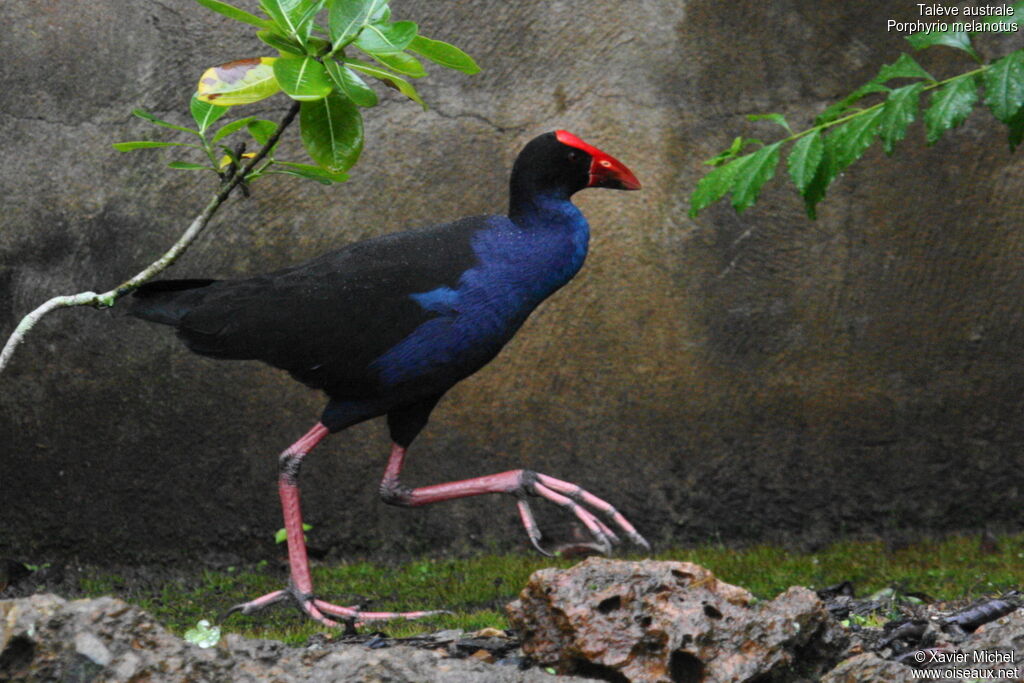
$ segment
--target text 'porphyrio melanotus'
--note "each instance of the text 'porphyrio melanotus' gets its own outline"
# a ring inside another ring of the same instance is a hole
[[[280,455],[279,488],[286,530],[290,568],[290,586],[232,608],[247,614],[292,597],[309,616],[327,625],[337,625],[333,618],[365,620],[424,616],[433,612],[381,613],[334,605],[315,597],[303,534],[298,479],[302,458],[326,436],[371,418],[386,415],[393,445],[379,491],[386,504],[413,506],[490,493],[506,493],[516,496],[519,515],[533,545],[546,555],[527,497],[536,495],[570,511],[591,532],[602,551],[618,540],[613,525],[639,546],[650,547],[629,522],[608,503],[574,484],[524,469],[418,488],[407,488],[399,479],[407,449],[445,392],[492,360],[539,304],[578,273],[588,249],[589,225],[569,197],[587,187],[635,190],[641,186],[631,171],[616,159],[567,132],[559,131],[533,138],[517,157],[511,176],[509,215],[480,216],[356,243],[297,266],[261,276],[239,280],[170,280],[144,284],[135,294],[131,315],[174,327],[190,350],[214,358],[261,360],[291,373],[297,380],[325,392],[330,399],[318,424]]]

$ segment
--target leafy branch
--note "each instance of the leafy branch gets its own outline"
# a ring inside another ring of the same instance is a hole
[[[58,309],[79,306],[107,308],[173,264],[202,233],[217,210],[239,187],[247,197],[250,184],[264,175],[279,174],[298,176],[326,184],[344,181],[361,154],[364,142],[361,108],[376,107],[380,98],[361,76],[370,76],[426,108],[426,104],[408,79],[427,75],[422,63],[413,53],[445,67],[471,74],[480,71],[474,60],[456,46],[419,35],[417,23],[409,21],[392,22],[387,0],[259,0],[265,19],[219,0],[195,0],[198,4],[236,21],[255,27],[259,40],[277,50],[278,56],[236,60],[205,70],[189,105],[195,128],[165,121],[140,108],[131,113],[154,125],[191,136],[190,141],[143,140],[114,143],[118,151],[176,148],[194,151],[200,161],[174,160],[167,165],[174,170],[213,172],[219,179],[219,189],[171,248],[141,272],[103,294],[89,291],[52,298],[24,317],[0,352],[0,372],[6,367],[17,346],[42,317]],[[279,123],[247,115],[212,129],[234,106],[254,103],[283,91],[293,102]],[[299,119],[301,141],[313,164],[279,160],[275,155],[280,137],[295,119]],[[246,142],[229,145],[226,138],[244,130],[259,148],[255,153],[245,153]],[[373,62],[348,56],[348,49],[358,49]],[[319,16],[326,15],[326,24],[318,23]]]
[[[277,51],[277,56],[262,56],[236,60],[206,69],[201,76],[190,106],[197,129],[165,122],[144,111],[135,109],[134,114],[156,125],[198,136],[198,143],[139,141],[114,144],[119,151],[161,147],[186,147],[202,151],[207,162],[173,161],[168,166],[180,170],[207,170],[221,175],[241,162],[235,149],[222,141],[229,136],[244,130],[261,146],[276,128],[274,123],[250,116],[227,123],[211,134],[210,127],[235,106],[257,102],[281,92],[300,104],[301,142],[314,165],[277,160],[271,148],[264,162],[244,178],[245,185],[266,174],[296,175],[327,184],[347,180],[347,172],[359,158],[364,145],[361,109],[377,106],[380,98],[361,76],[369,76],[427,108],[410,80],[426,76],[426,69],[413,52],[444,67],[472,74],[480,70],[474,60],[456,46],[420,35],[417,23],[410,21],[391,21],[391,12],[385,0],[259,0],[265,19],[218,0],[195,0],[200,4],[231,19],[256,27],[259,40]],[[356,48],[373,62],[347,55]],[[326,25],[317,22],[322,13],[327,19]]]
[[[935,144],[945,132],[962,124],[982,97],[993,115],[1007,126],[1011,152],[1024,140],[1024,49],[1020,49],[978,67],[943,80],[937,80],[908,54],[904,53],[893,63],[880,68],[878,75],[820,114],[812,127],[795,133],[783,115],[777,113],[749,115],[749,121],[767,120],[780,126],[790,135],[769,144],[754,138],[736,137],[730,147],[704,163],[716,167],[700,180],[691,196],[691,217],[731,193],[731,203],[738,214],[755,204],[764,184],[775,176],[783,146],[792,143],[787,160],[788,175],[803,198],[809,218],[816,218],[816,206],[823,200],[831,183],[879,139],[886,154],[891,155],[921,111],[920,98],[927,91],[932,93],[923,114],[928,145]],[[952,30],[944,32],[918,33],[906,37],[917,50],[939,45],[960,49],[981,64],[982,60],[972,45],[970,32]],[[1020,15],[1024,15],[1024,2],[1016,2],[1013,17],[986,17],[986,32],[1016,32]],[[883,98],[869,106],[861,106],[862,99],[879,94]],[[913,81],[896,88],[891,81]],[[751,145],[757,150],[743,153]]]
[[[79,306],[91,306],[95,308],[111,308],[119,298],[131,292],[173,264],[201,234],[218,208],[245,179],[251,175],[255,166],[260,163],[298,113],[297,102],[289,110],[261,150],[257,153],[238,171],[230,174],[224,173],[220,189],[172,247],[159,258],[142,271],[114,288],[102,294],[91,291],[53,297],[24,317],[9,338],[0,354],[0,372],[6,367],[15,350],[30,330],[46,315],[58,309]]]

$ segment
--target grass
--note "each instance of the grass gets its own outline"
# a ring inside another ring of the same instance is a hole
[[[961,600],[1004,592],[1020,586],[1020,568],[1024,560],[1024,534],[999,537],[998,551],[981,554],[977,537],[957,536],[889,551],[883,543],[844,541],[816,553],[798,553],[767,545],[739,549],[711,546],[658,552],[654,559],[692,561],[710,568],[720,579],[746,587],[760,599],[770,599],[793,584],[819,588],[850,580],[861,597],[888,587],[925,594],[936,600]],[[361,604],[373,610],[412,610],[445,608],[455,613],[413,622],[396,621],[376,626],[395,638],[449,627],[471,631],[487,627],[506,628],[503,606],[514,598],[533,572],[548,566],[570,567],[578,560],[550,559],[534,555],[494,554],[463,558],[423,559],[395,565],[359,561],[315,566],[313,572],[318,594],[340,604]],[[204,570],[193,579],[170,582],[153,591],[137,590],[123,596],[123,578],[95,571],[79,582],[82,592],[89,596],[119,594],[146,609],[179,635],[202,619],[217,620],[217,615],[229,606],[281,587],[282,574],[262,563],[253,567],[223,571]],[[226,632],[299,644],[324,629],[301,617],[295,609],[278,607],[256,616],[235,615],[221,625]]]

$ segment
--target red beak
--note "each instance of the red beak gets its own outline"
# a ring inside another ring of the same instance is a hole
[[[555,135],[559,142],[587,153],[591,158],[588,187],[596,187],[627,190],[637,190],[642,189],[640,183],[630,169],[612,156],[597,148],[585,142],[576,136],[564,130],[558,130]]]

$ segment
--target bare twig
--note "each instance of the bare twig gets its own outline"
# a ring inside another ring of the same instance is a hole
[[[177,241],[166,253],[138,274],[109,291],[101,294],[89,291],[71,295],[58,296],[49,300],[24,317],[9,338],[0,354],[0,373],[4,370],[18,345],[23,341],[26,334],[47,314],[58,309],[79,306],[91,306],[97,308],[107,308],[113,306],[118,299],[128,294],[172,265],[191,245],[206,227],[210,219],[238,186],[243,185],[248,175],[266,156],[278,141],[282,133],[293,121],[299,110],[299,103],[295,101],[282,119],[275,132],[252,159],[241,169],[223,182],[218,192]]]

